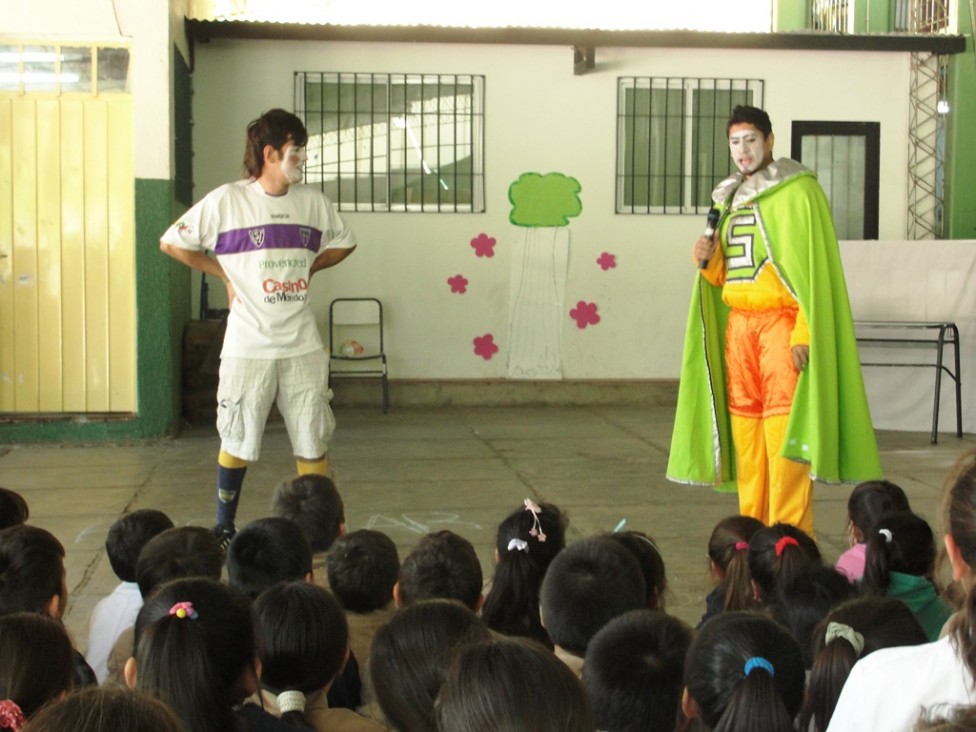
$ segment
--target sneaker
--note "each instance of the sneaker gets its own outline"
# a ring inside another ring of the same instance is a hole
[[[216,524],[212,530],[220,550],[226,552],[226,551],[231,541],[236,533],[236,529],[233,526],[229,527],[223,524]]]

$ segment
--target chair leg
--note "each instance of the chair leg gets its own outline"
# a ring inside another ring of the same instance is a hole
[[[382,377],[382,405],[384,414],[388,413],[389,409],[389,405],[388,384],[387,375],[384,373]]]

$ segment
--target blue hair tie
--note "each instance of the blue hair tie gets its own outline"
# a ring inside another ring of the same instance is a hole
[[[765,670],[770,676],[774,676],[774,668],[772,663],[768,659],[756,656],[758,657],[752,657],[747,660],[744,667],[744,673],[747,677],[754,669],[759,668]]]

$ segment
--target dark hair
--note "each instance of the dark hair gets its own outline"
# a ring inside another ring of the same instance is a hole
[[[396,612],[388,623],[380,627],[373,639],[369,667],[377,701],[391,727],[399,732],[429,732],[433,727],[434,701],[457,650],[465,644],[485,640],[491,637],[489,631],[471,609],[456,601],[448,600],[429,600],[415,603]]]
[[[25,525],[15,525],[0,531],[0,615],[21,611],[46,613],[46,606],[55,595],[62,596],[63,588],[65,550],[61,543],[50,532],[37,527]]]
[[[264,163],[264,148],[269,145],[279,152],[290,140],[295,146],[303,147],[307,144],[308,133],[300,118],[280,108],[276,108],[266,112],[247,126],[246,143],[243,167],[246,175],[255,178],[260,177]]]
[[[481,565],[473,546],[470,541],[449,530],[443,530],[425,535],[402,562],[399,574],[399,595],[401,607],[422,599],[446,598],[458,600],[477,612],[483,581]]]
[[[366,613],[383,608],[391,602],[393,587],[397,581],[400,565],[397,547],[390,537],[376,530],[361,529],[340,537],[330,549],[327,559],[327,570],[329,587],[347,612]]]
[[[709,558],[723,575],[722,583],[724,594],[723,611],[745,610],[755,606],[748,559],[748,546],[742,547],[741,544],[748,544],[757,531],[764,528],[764,524],[754,517],[742,515],[733,515],[723,519],[714,527],[708,543],[707,552]]]
[[[589,701],[580,681],[571,670],[550,651],[534,640],[516,638],[498,638],[464,647],[460,650],[438,695],[435,706],[437,732],[520,732],[524,730],[535,732],[592,732],[596,729]]]
[[[553,642],[570,653],[583,656],[592,637],[610,620],[628,611],[646,608],[646,587],[639,564],[633,555],[619,543],[603,536],[584,539],[569,546],[557,555],[551,564],[543,581],[540,596],[542,620]]]
[[[238,682],[255,657],[249,601],[245,596],[231,587],[211,579],[191,578],[172,581],[160,587],[146,600],[137,617],[134,634],[134,656],[136,660],[136,688],[161,700],[177,713],[189,732],[208,732],[234,729],[233,707],[242,701],[245,693]],[[190,603],[193,607],[182,617],[173,610],[177,603]]]
[[[664,598],[667,588],[667,581],[666,570],[663,557],[652,538],[640,531],[625,531],[606,534],[608,537],[620,543],[634,555],[638,562],[645,580],[646,596],[646,607],[652,610],[663,609],[665,602]]]
[[[121,688],[91,687],[70,694],[43,707],[23,728],[23,732],[119,732],[187,732],[180,720],[169,707],[149,695]]]
[[[751,577],[761,591],[760,602],[764,603],[774,601],[778,587],[788,584],[804,567],[822,564],[822,557],[816,542],[802,530],[790,524],[778,523],[755,532],[749,543],[748,560]]]
[[[328,551],[340,534],[345,518],[343,501],[333,481],[328,477],[315,474],[309,474],[281,482],[274,490],[271,506],[273,515],[291,520],[299,526],[315,553]]]
[[[911,511],[908,499],[903,489],[897,485],[886,480],[861,482],[852,491],[848,499],[847,509],[849,519],[855,528],[860,532],[862,541],[866,540],[877,521],[883,514],[892,511]]]
[[[0,530],[13,526],[22,524],[29,518],[29,509],[26,501],[21,494],[6,488],[0,487]]]
[[[793,732],[793,722],[803,702],[805,675],[801,651],[795,639],[787,630],[765,615],[755,612],[729,612],[714,617],[700,629],[689,650],[685,672],[685,686],[696,703],[702,720],[713,731],[754,730]],[[747,672],[746,664],[754,659],[764,659],[773,666],[772,674],[760,666]]]
[[[672,730],[677,719],[683,684],[683,664],[694,633],[683,621],[659,611],[634,610],[612,620],[594,636],[588,647],[582,674],[582,681],[592,703],[598,729],[616,732],[643,732],[647,730]]]
[[[57,697],[72,687],[74,664],[73,648],[66,631],[60,622],[40,614],[28,612],[20,612],[0,617],[0,699],[9,699],[19,706],[25,717],[29,717],[46,702]]]
[[[936,548],[933,533],[928,523],[922,518],[910,512],[891,512],[881,516],[868,536],[863,583],[866,590],[884,593],[890,585],[892,572],[917,576],[932,580],[936,556]]]
[[[772,132],[772,127],[770,117],[764,110],[748,105],[737,105],[733,110],[727,124],[727,136],[732,126],[740,124],[752,124],[762,133],[764,137],[768,137]]]
[[[976,706],[958,706],[946,703],[929,707],[923,710],[918,721],[914,725],[913,732],[973,732],[976,728]]]
[[[295,522],[281,517],[267,517],[250,522],[234,536],[227,550],[226,564],[229,583],[252,599],[278,582],[304,579],[312,570],[312,550],[304,534]]]
[[[499,524],[496,534],[496,546],[497,560],[491,586],[481,612],[481,617],[488,627],[502,634],[534,638],[551,647],[552,643],[539,618],[539,593],[543,578],[552,560],[565,546],[566,517],[555,505],[543,503],[539,505],[538,522],[545,541],[533,532],[536,520],[534,512],[524,506],[512,512]]]
[[[808,694],[800,719],[799,729],[824,732],[827,728],[844,685],[855,663],[861,658],[879,649],[897,646],[919,645],[927,642],[928,638],[911,610],[900,600],[875,596],[866,596],[840,604],[827,615],[814,631],[812,649],[814,657],[808,685]],[[848,626],[863,637],[864,647],[859,655],[850,642],[842,638],[835,638],[828,644],[825,637],[827,626],[831,623],[839,623]]]
[[[220,578],[224,559],[223,554],[211,530],[203,527],[181,526],[162,531],[147,542],[140,553],[136,566],[136,578],[142,597],[146,598],[159,586],[174,579],[194,577]]]
[[[106,552],[113,570],[117,577],[124,582],[136,582],[136,565],[141,551],[147,542],[160,533],[175,526],[172,521],[164,512],[154,509],[141,509],[125,515],[115,521],[108,532],[105,544]]]
[[[832,608],[843,602],[853,599],[858,596],[858,587],[850,582],[848,578],[833,567],[820,565],[812,565],[801,569],[786,585],[780,588],[775,601],[774,615],[792,632],[802,650],[805,668],[809,670],[813,661],[812,640],[815,628]]]
[[[298,691],[307,694],[324,689],[339,674],[348,651],[348,627],[344,611],[332,594],[321,587],[302,581],[274,585],[259,596],[252,607],[257,657],[261,663],[261,686],[274,694],[290,691]],[[281,719],[294,726],[312,728],[301,711],[282,713]]]

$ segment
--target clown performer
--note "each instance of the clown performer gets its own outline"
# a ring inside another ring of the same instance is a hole
[[[737,106],[726,126],[732,159],[740,172],[719,183],[712,195],[719,217],[714,236],[703,236],[694,244],[693,253],[698,269],[687,327],[676,416],[666,477],[675,482],[730,488],[737,482],[740,512],[769,524],[789,522],[813,536],[812,479],[828,483],[856,483],[883,476],[862,377],[845,281],[829,206],[813,172],[792,159],[773,160],[774,137],[769,116],[757,107]]]
[[[324,349],[309,302],[309,280],[318,271],[340,263],[355,250],[356,239],[331,202],[314,186],[302,185],[307,131],[300,118],[284,110],[272,109],[248,125],[244,161],[246,179],[221,186],[206,195],[161,236],[161,250],[178,261],[225,282],[230,309],[221,354],[217,400],[217,426],[221,441],[217,464],[215,537],[224,548],[235,534],[235,518],[247,464],[258,459],[266,420],[274,401],[285,422],[299,472],[325,475],[328,469],[327,448],[335,423],[330,406],[329,355]]]

